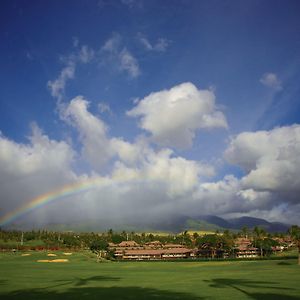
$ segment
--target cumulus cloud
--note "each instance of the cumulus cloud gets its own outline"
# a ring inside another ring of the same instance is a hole
[[[293,125],[276,128],[268,131],[244,132],[233,137],[225,153],[225,157],[229,163],[240,166],[244,170],[244,174],[240,179],[232,175],[227,175],[222,179],[216,182],[199,182],[198,186],[193,192],[189,204],[199,215],[199,211],[204,214],[211,213],[228,217],[238,217],[246,215],[262,218],[272,221],[280,221],[290,223],[299,223],[298,217],[300,212],[300,204],[299,200],[300,184],[299,178],[300,162],[299,158],[300,150],[300,125]]]
[[[198,216],[204,214],[240,216],[246,214],[271,220],[296,220],[296,215],[300,213],[300,205],[298,197],[300,190],[300,124],[276,128],[268,131],[244,132],[232,137],[224,155],[228,162],[241,167],[244,173],[241,179],[229,174],[216,181],[212,178],[217,173],[213,166],[199,160],[194,160],[179,156],[170,147],[184,148],[192,145],[194,137],[199,129],[224,128],[228,126],[225,116],[216,106],[214,93],[209,90],[200,90],[191,83],[183,83],[170,89],[153,93],[136,102],[134,108],[126,113],[130,116],[140,118],[140,127],[150,133],[152,137],[139,136],[132,142],[127,141],[124,137],[110,136],[108,126],[101,118],[90,111],[88,99],[78,95],[63,106],[60,112],[62,121],[74,128],[78,135],[79,151],[66,141],[52,140],[35,125],[27,143],[17,143],[0,135],[0,181],[2,213],[8,212],[35,197],[70,183],[79,183],[84,180],[96,179],[104,183],[95,186],[79,195],[72,196],[72,206],[67,202],[57,202],[43,210],[38,210],[28,217],[38,216],[45,221],[54,220],[62,222],[79,218],[84,213],[87,218],[96,218],[111,226],[117,222],[129,222],[160,221],[173,215],[183,215]],[[57,95],[63,93],[67,80],[74,76],[76,64],[91,61],[94,56],[93,52],[81,46],[74,61],[74,69],[59,77]],[[118,55],[122,49],[117,37],[104,45],[107,50]],[[109,110],[104,104],[98,108],[103,111]],[[80,168],[84,162],[84,171]]]
[[[265,86],[271,88],[278,91],[279,90],[283,89],[282,88],[281,82],[275,73],[266,73],[261,77],[260,82]]]
[[[140,33],[138,35],[138,39],[141,44],[143,45],[146,50],[151,51],[161,52],[165,52],[170,44],[170,41],[164,38],[158,38],[156,42],[156,43],[151,44],[148,38],[144,35]]]
[[[227,122],[223,113],[216,108],[215,101],[215,96],[213,92],[209,90],[200,90],[191,83],[184,83],[175,86],[169,90],[165,90],[153,93],[140,100],[134,108],[126,113],[127,115],[141,118],[139,126],[143,129],[149,131],[152,135],[153,141],[161,145],[166,146],[186,148],[191,146],[197,130],[200,129],[208,129],[220,127],[227,128]]]
[[[81,149],[79,154],[68,142],[51,140],[35,126],[28,144],[24,145],[13,142],[2,137],[0,151],[0,184],[3,197],[9,195],[10,205],[5,205],[7,210],[11,210],[38,195],[58,188],[67,183],[99,178],[106,184],[100,184],[80,195],[72,196],[72,207],[68,209],[69,201],[58,202],[44,210],[37,210],[30,218],[39,216],[45,221],[54,220],[63,222],[76,218],[84,212],[87,217],[108,218],[115,221],[121,218],[129,220],[135,214],[137,220],[142,221],[145,209],[149,211],[149,218],[161,218],[170,214],[174,214],[185,203],[189,208],[190,197],[200,182],[214,175],[214,168],[207,164],[178,156],[170,149],[153,149],[143,137],[138,138],[133,144],[122,138],[109,136],[107,126],[101,119],[89,111],[89,101],[78,95],[67,104],[62,112],[62,120],[77,130]],[[90,164],[88,175],[78,169],[78,161],[84,161]],[[74,168],[80,173],[74,173]],[[185,207],[184,211],[190,210]]]
[[[167,189],[170,194],[177,194],[185,192],[192,189],[198,182],[200,176],[211,176],[215,173],[212,167],[195,161],[188,160],[182,157],[173,157],[173,151],[169,149],[163,149],[159,151],[155,151],[142,141],[138,141],[135,143],[130,143],[120,138],[115,137],[111,138],[107,135],[107,127],[103,121],[88,111],[89,102],[82,97],[78,96],[71,101],[65,111],[65,117],[68,122],[78,130],[81,143],[82,143],[82,155],[86,161],[88,161],[93,169],[98,171],[114,157],[118,159],[115,164],[112,174],[113,178],[130,180],[142,179],[148,181],[158,181],[167,185]]]
[[[65,142],[52,140],[47,136],[34,124],[32,134],[26,144],[17,143],[0,135],[0,169],[1,213],[9,211],[14,208],[39,195],[54,189],[67,183],[74,182],[76,175],[72,170],[72,166],[76,156],[72,148]]]
[[[183,195],[186,193],[190,192],[196,187],[199,182],[200,178],[206,178],[214,175],[214,169],[212,166],[192,160],[188,160],[182,157],[172,157],[173,152],[169,149],[164,149],[158,152],[156,152],[151,149],[147,149],[147,152],[144,151],[144,155],[140,161],[139,167],[126,167],[123,163],[117,162],[117,163],[113,172],[113,178],[119,178],[138,179],[153,182],[158,182],[165,185],[166,190],[169,196],[174,196]],[[130,153],[135,155],[132,156],[137,158],[137,153]]]
[[[246,174],[241,180],[242,187],[246,189],[252,189],[256,191],[269,192],[273,193],[273,198],[278,201],[293,202],[291,203],[299,202],[298,195],[300,191],[300,128],[299,124],[290,126],[281,127],[268,131],[245,132],[238,135],[232,139],[228,148],[225,153],[225,156],[229,162],[238,165],[245,170]]]
[[[117,154],[120,160],[127,165],[135,165],[139,162],[142,161],[145,156],[148,155],[149,151],[148,145],[143,142],[142,140],[138,141],[135,143],[130,143],[121,138],[112,138],[110,141],[111,148],[113,152]]]
[[[113,154],[110,148],[110,142],[107,136],[107,127],[103,121],[92,114],[88,110],[89,102],[81,96],[78,96],[73,99],[70,102],[63,112],[63,116],[66,121],[74,127],[75,127],[79,134],[79,138],[82,144],[82,155],[89,164],[96,170],[100,170],[101,168]]]
[[[89,101],[81,96],[77,96],[67,105],[62,113],[62,118],[69,124],[75,128],[78,133],[80,142],[82,146],[81,154],[83,159],[90,164],[90,167],[95,171],[101,171],[103,167],[109,163],[112,158],[117,156],[121,161],[130,164],[135,163],[141,156],[142,143],[133,144],[116,137],[111,138],[108,134],[108,127],[102,119],[96,116],[89,111]]]
[[[296,220],[296,216],[300,211],[300,204],[296,197],[299,193],[299,162],[297,158],[299,151],[299,125],[289,126],[262,132],[243,133],[233,138],[225,154],[229,161],[244,168],[245,174],[241,179],[229,174],[217,181],[209,180],[215,173],[215,168],[202,162],[178,156],[169,148],[153,149],[145,139],[139,139],[132,143],[117,137],[110,138],[107,133],[107,128],[103,121],[88,111],[88,101],[81,97],[75,97],[67,107],[65,120],[79,132],[83,158],[92,163],[90,175],[80,172],[76,175],[74,170],[79,155],[67,142],[51,140],[35,125],[27,144],[19,144],[0,136],[0,177],[1,199],[5,199],[5,211],[8,211],[43,193],[56,189],[67,183],[95,179],[101,183],[79,195],[72,195],[72,206],[69,201],[59,201],[29,215],[29,219],[38,218],[44,221],[54,221],[63,222],[79,218],[84,212],[85,218],[97,218],[108,226],[134,221],[137,223],[161,221],[175,215],[183,215],[198,216],[204,214],[212,214],[232,217],[246,215],[266,218],[273,221],[284,220]],[[287,161],[294,163],[295,167],[290,169],[271,167],[278,162]],[[268,176],[257,174],[257,178],[251,173],[270,167]],[[98,170],[103,171],[103,164],[110,162],[111,166],[101,176]],[[278,180],[274,186],[273,179],[269,177],[282,178],[283,184]],[[257,135],[262,148],[252,139]],[[104,148],[110,152],[103,153]]]

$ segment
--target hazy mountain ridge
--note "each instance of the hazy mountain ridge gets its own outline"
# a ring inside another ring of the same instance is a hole
[[[81,221],[66,223],[54,223],[42,225],[33,224],[24,226],[20,223],[9,226],[8,229],[20,229],[24,230],[37,229],[45,229],[59,231],[76,231],[80,232],[101,231],[105,231],[111,228],[116,231],[124,231],[122,230],[141,232],[164,231],[176,233],[186,230],[205,231],[223,231],[227,229],[236,231],[246,227],[251,230],[256,226],[260,227],[269,232],[286,232],[291,225],[278,222],[270,222],[264,219],[245,216],[238,218],[226,219],[213,215],[201,215],[196,217],[184,216],[173,216],[160,221],[146,222],[143,223],[139,222],[121,222],[117,224],[107,220],[95,220]]]
[[[257,218],[251,217],[246,216],[237,218],[229,219],[224,219],[220,217],[214,216],[202,216],[192,219],[195,220],[199,220],[202,225],[204,220],[206,222],[211,226],[212,224],[216,226],[216,230],[222,230],[226,229],[233,230],[241,230],[244,226],[252,230],[255,226],[263,228],[269,232],[286,232],[290,226],[290,225],[278,222],[270,222],[264,219]],[[188,229],[193,229],[192,227]],[[208,230],[209,228],[205,229]]]

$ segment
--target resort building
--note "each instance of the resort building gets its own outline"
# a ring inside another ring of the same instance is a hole
[[[259,249],[255,247],[252,246],[252,242],[250,239],[246,238],[237,238],[235,242],[235,254],[236,258],[249,258],[258,257],[259,255]]]
[[[152,260],[173,259],[177,259],[192,258],[196,257],[196,251],[192,249],[189,249],[179,244],[167,244],[163,245],[161,242],[157,241],[150,242],[145,244],[144,246],[140,245],[133,241],[124,241],[118,244],[109,243],[109,249],[114,251],[114,255],[116,259],[131,260]]]
[[[131,250],[125,251],[125,252],[122,257],[122,259],[127,260],[152,260],[173,259],[182,259],[186,258],[191,257],[192,249],[182,248],[175,248],[173,249],[159,249]]]

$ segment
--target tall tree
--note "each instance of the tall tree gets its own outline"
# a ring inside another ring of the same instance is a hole
[[[105,240],[99,239],[92,241],[90,245],[90,250],[97,255],[97,262],[99,262],[101,257],[103,257],[104,256],[106,252],[108,247],[108,243]]]
[[[211,258],[215,258],[217,254],[222,255],[223,255],[224,250],[226,247],[225,242],[226,244],[225,239],[221,236],[214,234],[208,234],[197,238],[196,242],[196,246],[198,246],[199,250],[202,251],[208,252]]]
[[[263,244],[264,246],[263,240],[266,234],[265,230],[259,227],[255,226],[253,230],[254,235],[255,239],[255,247],[259,247],[260,249],[260,255],[262,258],[263,254]]]
[[[298,265],[300,265],[300,227],[296,225],[294,225],[289,229],[289,233],[296,244],[298,248]]]
[[[242,235],[244,238],[248,238],[248,236],[249,230],[247,226],[243,226],[241,230]]]

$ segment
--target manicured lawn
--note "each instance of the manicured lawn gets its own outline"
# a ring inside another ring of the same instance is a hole
[[[121,299],[158,299],[181,299],[185,300],[208,299],[300,299],[300,266],[296,265],[296,260],[269,261],[219,262],[118,262],[96,263],[94,258],[85,253],[76,253],[70,256],[65,256],[60,252],[55,252],[57,257],[47,257],[45,252],[31,252],[31,256],[21,256],[21,253],[0,253],[0,299],[110,299],[114,300]],[[48,263],[36,262],[40,259],[61,259],[70,259],[65,263]]]

